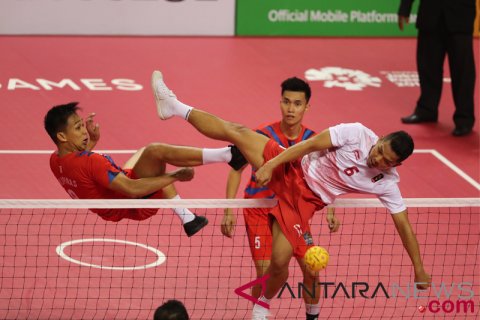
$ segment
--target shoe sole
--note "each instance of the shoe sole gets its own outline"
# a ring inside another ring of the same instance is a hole
[[[189,234],[186,235],[189,237],[191,237],[196,234],[200,231],[207,225],[208,225],[208,219],[204,219],[206,220],[201,224],[198,225],[196,229],[194,229],[193,233]]]
[[[457,137],[462,137],[470,135],[472,133],[472,129],[471,131],[459,133],[452,132],[452,136]]]
[[[159,80],[163,81],[163,76],[161,72],[156,70],[152,73],[151,82],[151,86],[154,94],[155,100],[157,107],[157,112],[160,118],[160,119],[164,120],[168,119],[162,114],[161,110],[162,108],[160,104],[162,99],[158,96],[156,88],[156,82]]]
[[[416,124],[431,123],[435,123],[439,121],[437,120],[427,120],[415,121],[413,122],[401,120],[402,123],[405,124]]]

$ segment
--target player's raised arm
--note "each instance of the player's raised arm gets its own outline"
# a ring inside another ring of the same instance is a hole
[[[256,172],[256,180],[259,186],[264,186],[271,180],[272,172],[278,165],[296,160],[311,152],[323,150],[333,147],[329,129],[326,129],[319,134],[312,138],[301,142],[287,149],[274,158],[267,162],[260,168]]]
[[[90,113],[85,120],[85,125],[89,136],[89,140],[87,145],[86,150],[91,151],[96,145],[100,138],[100,130],[99,123],[95,123],[93,118],[95,117],[96,113]]]

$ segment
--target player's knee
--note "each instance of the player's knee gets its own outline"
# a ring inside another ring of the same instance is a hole
[[[143,152],[143,156],[159,160],[164,160],[166,157],[168,153],[168,146],[167,144],[159,143],[152,143],[148,145],[147,145],[144,150]]]
[[[288,270],[289,262],[284,259],[272,259],[270,263],[269,273],[273,276],[281,276],[288,277]]]
[[[288,266],[278,266],[274,267],[272,264],[272,266],[269,270],[269,275],[272,277],[279,279],[285,280],[288,278],[289,274]]]

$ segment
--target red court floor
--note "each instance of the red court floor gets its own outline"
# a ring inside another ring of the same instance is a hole
[[[210,38],[36,37],[2,37],[0,55],[1,150],[52,150],[53,146],[42,126],[43,116],[50,106],[71,101],[79,101],[85,112],[95,112],[103,134],[97,148],[104,150],[132,150],[154,141],[185,145],[222,146],[226,143],[208,140],[180,120],[162,122],[157,118],[149,83],[152,69],[162,70],[169,85],[183,101],[234,121],[253,127],[265,122],[277,120],[281,81],[290,76],[303,77],[308,69],[319,69],[332,66],[362,71],[381,80],[380,87],[368,86],[359,91],[346,90],[340,87],[326,88],[323,81],[311,81],[312,91],[311,108],[305,118],[306,125],[318,130],[343,122],[362,122],[380,135],[402,129],[411,133],[418,149],[435,149],[476,182],[480,180],[478,123],[473,134],[460,140],[449,135],[453,127],[453,103],[449,82],[445,83],[440,109],[440,118],[437,124],[407,126],[398,120],[412,111],[419,93],[419,87],[405,87],[415,69],[415,39],[245,38]],[[1,198],[62,198],[66,196],[48,170],[48,155],[22,155],[16,154],[0,154],[3,166],[9,168],[1,174],[4,186],[0,191]],[[478,196],[478,189],[463,181],[430,155],[415,156],[401,170],[404,197]],[[186,198],[217,198],[223,196],[226,167],[218,165],[197,169],[198,178],[193,182],[179,186]],[[136,85],[121,86],[118,79],[128,79]],[[121,164],[128,156],[112,155]],[[50,83],[59,83],[66,78],[62,89]],[[438,181],[449,175],[447,185]],[[479,115],[477,80],[476,111]],[[474,47],[478,57],[478,39]],[[391,82],[391,78],[397,78],[397,84]]]
[[[371,83],[351,91],[343,87],[348,82],[358,82],[358,78],[335,75],[338,87],[324,80],[310,80],[312,91],[311,107],[305,118],[306,125],[318,131],[340,122],[361,122],[381,136],[395,130],[407,130],[415,139],[416,153],[399,170],[402,179],[400,185],[404,198],[419,198],[480,197],[479,126],[477,120],[473,134],[462,138],[452,137],[454,109],[447,63],[438,124],[403,125],[399,118],[412,112],[419,92],[416,76],[415,53],[416,39],[270,38],[133,37],[0,37],[0,161],[2,165],[0,198],[22,199],[67,198],[66,194],[50,172],[48,160],[53,145],[43,128],[43,116],[51,106],[78,100],[85,113],[96,112],[101,128],[101,139],[96,148],[111,154],[117,164],[123,164],[133,151],[151,142],[212,147],[219,147],[228,144],[205,138],[180,119],[163,122],[158,119],[150,86],[150,75],[155,68],[162,71],[168,84],[181,100],[227,119],[253,127],[265,122],[279,120],[280,82],[291,76],[305,77],[307,70],[317,69],[317,73],[330,67],[352,70]],[[178,189],[183,198],[223,198],[228,167],[216,164],[197,169],[194,181],[178,184]],[[471,211],[471,221],[476,226],[465,230],[473,237],[465,241],[478,269],[478,252],[473,251],[476,238],[478,248],[478,217]],[[209,229],[201,241],[219,241],[220,251],[229,246],[217,230]],[[240,243],[233,252],[240,252],[242,265],[249,269],[248,248],[239,234]],[[108,313],[108,301],[101,300],[106,304],[100,313],[86,313],[89,318],[114,318],[116,314]],[[52,313],[50,318],[83,317],[76,310],[60,313]],[[66,239],[59,228],[58,237],[48,238],[53,248]],[[117,233],[115,226],[114,234],[123,239],[135,236],[128,228]],[[478,80],[475,95],[476,118],[480,120]],[[19,318],[49,318],[42,313],[23,314]],[[53,222],[54,218],[33,222],[40,228]],[[201,310],[199,299],[187,302],[189,307]],[[7,235],[15,234],[8,226],[9,220],[2,219]],[[374,316],[389,317],[390,306]],[[160,276],[166,279],[177,271],[168,269]],[[478,72],[479,40],[474,45]],[[49,293],[32,288],[35,297]],[[221,217],[214,216],[212,226],[220,225]],[[27,299],[21,301],[23,309],[33,302]],[[64,264],[53,253],[54,265]],[[208,318],[211,313],[196,314],[196,318]],[[137,318],[139,314],[127,314],[121,317]],[[246,310],[232,317],[244,318]],[[142,277],[144,284],[155,274]],[[78,238],[70,229],[67,237]],[[45,303],[50,306],[56,303],[53,299]],[[225,253],[221,253],[222,259],[231,258]],[[172,257],[176,259],[179,254],[172,251]],[[249,307],[242,302],[241,311]],[[162,246],[157,238],[153,245]],[[345,231],[351,245],[351,234]],[[151,304],[137,308],[152,308]],[[241,268],[231,272],[243,272]],[[452,275],[451,281],[459,281]],[[69,220],[67,225],[76,223]]]

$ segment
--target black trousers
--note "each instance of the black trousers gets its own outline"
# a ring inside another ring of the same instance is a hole
[[[440,26],[434,30],[419,30],[417,44],[417,68],[419,75],[421,93],[416,106],[415,113],[421,116],[436,119],[438,116],[438,107],[442,91],[443,79],[443,68],[445,57],[447,54],[451,76],[451,84],[455,108],[453,119],[456,126],[468,127],[472,128],[475,120],[474,109],[475,65],[473,47],[473,34],[457,33],[448,32],[444,22]]]

